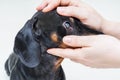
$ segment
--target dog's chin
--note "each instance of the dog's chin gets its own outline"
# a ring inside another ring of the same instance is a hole
[[[60,67],[62,62],[63,62],[64,58],[60,57],[57,57],[57,60],[55,62],[55,70],[56,70]],[[61,48],[66,49],[64,48],[69,48],[71,47],[65,44],[61,41],[61,42],[58,47]]]
[[[60,67],[62,62],[64,59],[65,58],[59,57],[58,57],[56,62],[55,63],[55,67],[54,67],[56,71],[59,67]]]

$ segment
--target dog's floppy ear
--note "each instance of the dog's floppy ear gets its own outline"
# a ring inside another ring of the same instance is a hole
[[[33,20],[29,20],[25,25],[18,33],[15,39],[14,50],[14,51],[18,56],[23,64],[27,66],[28,67],[32,68],[37,66],[40,62],[40,58],[41,48],[40,44],[34,39],[33,27],[35,27],[35,22],[37,21]],[[37,31],[36,34],[39,35],[40,35],[39,31]]]

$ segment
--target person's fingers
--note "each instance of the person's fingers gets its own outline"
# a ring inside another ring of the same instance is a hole
[[[45,8],[48,4],[48,0],[44,0],[41,4],[42,5],[37,6],[36,10],[37,8],[37,10],[41,10]]]
[[[61,15],[66,16],[70,16],[75,17],[79,19],[86,19],[88,15],[86,11],[87,10],[82,9],[84,8],[79,8],[75,6],[69,6],[67,7],[59,7],[57,8],[57,12]]]
[[[88,59],[86,57],[88,52],[92,50],[89,48],[84,48],[70,49],[65,49],[55,48],[51,48],[53,49],[49,49],[46,51],[50,54],[64,58],[67,58],[75,62],[83,64],[87,66],[91,66],[92,62]]]
[[[44,9],[43,10],[43,12],[47,12],[51,10],[52,10],[58,6],[62,6],[75,5],[73,4],[78,5],[76,4],[77,2],[76,1],[66,0],[44,0],[46,1],[42,1],[44,2],[35,9],[40,10]]]
[[[47,52],[50,54],[61,57],[66,58],[68,58],[76,62],[81,62],[82,64],[85,60],[86,62],[86,57],[89,55],[87,55],[89,51],[90,53],[91,49],[92,48],[80,48],[72,49],[68,48],[64,49],[58,48],[50,48],[52,49],[48,49]]]
[[[95,42],[98,37],[98,35],[94,36],[76,36],[72,35],[70,36],[66,36],[63,38],[63,42],[67,45],[74,47],[89,47]]]
[[[47,12],[51,10],[52,10],[58,6],[59,6],[60,2],[60,0],[51,0],[53,1],[49,0],[48,4],[43,10],[43,12]]]
[[[79,52],[75,49],[67,49],[55,48],[51,48],[53,49],[49,49],[46,51],[50,54],[61,57],[66,58],[74,59],[77,55],[75,55]]]

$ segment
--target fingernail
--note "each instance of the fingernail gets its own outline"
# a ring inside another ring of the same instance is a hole
[[[60,7],[58,7],[57,10],[58,12],[62,13],[66,10],[64,8]]]
[[[64,36],[63,41],[69,43],[72,41],[72,38],[70,37],[65,37]]]
[[[43,9],[44,7],[40,5],[41,6],[36,7],[36,11],[37,9],[38,11]]]
[[[49,49],[47,51],[50,55],[52,51]]]

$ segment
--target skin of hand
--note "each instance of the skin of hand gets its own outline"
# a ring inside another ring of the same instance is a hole
[[[70,35],[72,36],[67,36],[63,38],[63,42],[68,45],[73,47],[75,49],[68,48],[64,49],[58,48],[48,49],[47,52],[53,55],[56,55],[64,58],[68,58],[76,62],[81,63],[87,66],[95,68],[120,68],[120,41],[116,38],[108,35],[104,35],[90,36],[78,36]]]

